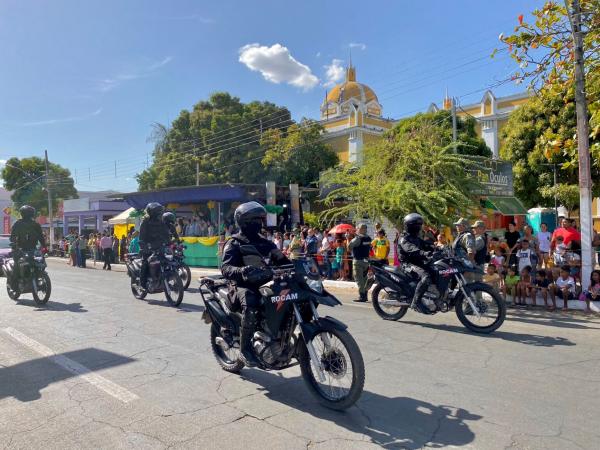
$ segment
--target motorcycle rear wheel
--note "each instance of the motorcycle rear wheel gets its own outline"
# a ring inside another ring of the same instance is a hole
[[[17,288],[13,288],[11,283],[7,278],[7,292],[10,299],[15,300],[15,301],[19,299],[20,293],[19,289]]]
[[[349,408],[357,401],[363,392],[365,377],[364,362],[359,348],[355,340],[346,330],[342,330],[332,327],[319,329],[312,341],[318,356],[325,369],[326,383],[320,382],[313,366],[306,344],[301,340],[299,346],[298,358],[302,375],[310,392],[317,398],[320,404],[330,409],[341,411]],[[322,335],[327,335],[331,344],[330,349],[326,348]],[[350,382],[350,387],[341,386],[343,379]]]
[[[50,297],[51,293],[51,281],[49,275],[45,272],[37,274],[32,278],[32,293],[35,303],[39,305],[43,305],[47,303]]]
[[[491,286],[485,283],[480,282],[468,283],[464,288],[467,294],[480,292],[481,296],[481,300],[474,301],[476,307],[480,310],[481,318],[477,319],[477,315],[473,312],[469,303],[462,294],[458,300],[455,307],[457,316],[460,322],[470,331],[482,334],[490,334],[501,326],[505,320],[506,312],[506,306],[504,301],[498,292]],[[486,318],[493,320],[491,323],[481,321]],[[473,320],[480,320],[477,323]]]
[[[244,366],[244,364],[239,357],[239,349],[231,348],[229,350],[225,351],[216,341],[219,337],[223,339],[223,337],[220,331],[220,327],[217,323],[212,323],[210,336],[212,352],[218,363],[225,371],[238,374]]]
[[[164,290],[165,296],[169,304],[173,306],[179,306],[183,300],[184,294],[184,289],[182,281],[180,277],[177,272],[171,272],[166,274],[163,281],[164,285]]]
[[[379,316],[385,320],[389,320],[396,321],[401,319],[405,315],[408,310],[408,306],[392,306],[384,305],[382,301],[391,300],[384,298],[388,295],[381,284],[377,284],[372,291],[372,303],[374,309]]]

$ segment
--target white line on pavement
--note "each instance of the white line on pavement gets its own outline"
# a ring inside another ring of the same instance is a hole
[[[2,330],[17,341],[43,356],[70,372],[80,377],[94,386],[122,402],[128,403],[139,398],[138,396],[119,385],[99,375],[94,373],[86,367],[62,355],[58,355],[51,349],[29,337],[14,328],[9,327]]]

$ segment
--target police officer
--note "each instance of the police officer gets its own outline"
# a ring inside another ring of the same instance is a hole
[[[147,204],[145,211],[146,214],[140,226],[139,245],[140,243],[140,253],[142,257],[142,263],[140,277],[140,284],[142,289],[146,289],[148,270],[148,259],[153,250],[160,249],[169,242],[170,236],[168,227],[163,223],[162,216],[164,212],[164,208],[160,203],[152,202]]]
[[[484,266],[487,261],[488,257],[488,237],[486,231],[485,223],[481,220],[477,220],[472,227],[475,243],[475,250],[474,261],[475,263],[481,271],[483,273]]]
[[[19,210],[22,219],[17,220],[13,225],[10,237],[10,245],[12,250],[12,254],[15,265],[14,274],[21,274],[17,263],[24,252],[30,252],[36,249],[38,242],[45,247],[45,241],[41,227],[34,219],[37,211],[32,206],[24,205]]]
[[[475,261],[476,246],[474,237],[470,230],[470,225],[468,220],[464,218],[460,218],[455,224],[457,235],[452,245],[452,249],[455,255],[465,257],[472,261]]]
[[[257,321],[257,309],[260,304],[260,295],[258,288],[272,279],[272,272],[263,259],[268,257],[272,263],[279,265],[290,263],[288,259],[282,254],[272,242],[264,238],[259,234],[266,219],[267,212],[263,206],[257,202],[253,201],[239,205],[234,213],[234,219],[240,232],[232,236],[224,247],[221,271],[224,277],[232,282],[232,286],[235,290],[235,294],[242,307],[242,317],[240,338],[241,358],[246,366],[251,367],[259,364],[251,345]],[[245,250],[245,246],[252,246],[263,258],[254,255]]]
[[[170,212],[165,212],[162,216],[163,223],[167,226],[169,233],[170,238],[179,244],[180,239],[175,226],[176,221],[176,217],[174,213]]]
[[[431,270],[428,264],[431,254],[434,250],[433,245],[419,236],[421,232],[424,222],[423,217],[417,213],[411,213],[404,217],[404,230],[399,242],[399,251],[401,262],[409,265],[411,271],[415,273],[419,276],[419,281],[415,289],[412,303],[412,307],[416,307],[420,299],[427,290],[431,284]]]
[[[359,224],[357,228],[357,236],[351,240],[348,246],[352,253],[353,259],[353,275],[354,279],[357,284],[359,292],[359,299],[353,301],[358,302],[366,302],[368,293],[367,286],[368,280],[367,276],[368,272],[369,264],[368,260],[371,248],[371,243],[372,239],[367,235],[367,226],[364,224]]]

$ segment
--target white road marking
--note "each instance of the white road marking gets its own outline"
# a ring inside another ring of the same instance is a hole
[[[9,327],[2,330],[17,341],[39,354],[45,357],[75,375],[80,377],[94,386],[110,395],[123,403],[128,403],[138,399],[138,396],[119,385],[99,375],[94,373],[86,367],[62,355],[58,355],[52,350],[44,345],[25,335],[14,328]]]

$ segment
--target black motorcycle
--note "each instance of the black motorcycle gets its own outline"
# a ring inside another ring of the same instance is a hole
[[[142,288],[140,278],[142,262],[142,257],[138,254],[128,254],[126,258],[126,263],[128,274],[131,280],[131,290],[135,298],[142,300],[149,294],[159,293],[164,292],[166,298],[169,304],[175,306],[179,306],[183,299],[184,293],[184,289],[182,281],[178,273],[178,264],[174,259],[173,255],[168,253],[164,250],[153,250],[148,261],[148,272],[147,285]]]
[[[336,298],[324,290],[317,265],[311,260],[295,260],[292,264],[273,268],[274,277],[272,285],[260,287],[262,297],[257,330],[254,334],[252,347],[264,370],[280,370],[299,364],[302,375],[310,391],[326,407],[337,410],[347,409],[357,401],[363,390],[365,373],[363,359],[358,345],[349,333],[345,324],[329,316],[320,317],[317,311],[318,305],[335,306],[341,304]],[[200,279],[200,290],[206,309],[203,317],[206,323],[211,324],[211,347],[218,362],[224,370],[238,374],[244,365],[240,358],[240,342],[241,308],[234,296],[230,295],[228,280],[216,277],[208,277]],[[293,362],[294,357],[298,363]]]
[[[506,306],[500,294],[490,285],[480,282],[467,282],[464,275],[469,272],[473,273],[480,272],[469,260],[452,256],[446,252],[436,252],[431,259],[430,265],[433,277],[431,286],[416,303],[412,304],[416,286],[419,280],[418,275],[411,271],[411,264],[404,264],[399,267],[390,267],[379,261],[371,261],[371,266],[375,279],[375,285],[372,291],[372,301],[374,309],[381,318],[388,320],[400,320],[411,307],[424,314],[434,314],[438,312],[447,312],[454,309],[460,322],[470,331],[487,334],[492,332],[502,325],[506,314]]]
[[[10,298],[17,301],[22,293],[31,293],[36,304],[41,305],[48,303],[51,293],[51,281],[46,269],[47,265],[44,258],[43,254],[37,256],[32,250],[21,254],[18,258],[18,263],[15,267],[15,261],[11,257],[5,260],[2,268],[3,272],[7,279],[7,292]]]
[[[173,261],[178,264],[178,272],[183,284],[184,290],[187,290],[189,287],[192,279],[190,267],[185,263],[184,258],[184,251],[186,248],[186,246],[181,244],[171,244],[170,249],[173,256]]]

